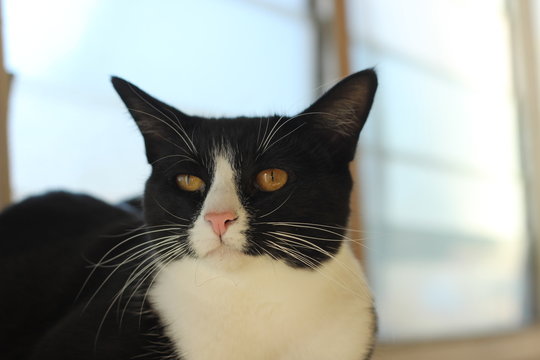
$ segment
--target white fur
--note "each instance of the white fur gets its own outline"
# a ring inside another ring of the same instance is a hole
[[[199,258],[184,258],[162,268],[150,293],[150,298],[178,352],[187,360],[284,360],[321,359],[360,360],[367,353],[371,338],[372,321],[371,298],[362,271],[349,246],[344,244],[336,256],[316,270],[294,269],[267,256],[252,257],[244,255],[239,251],[245,244],[246,240],[242,232],[247,226],[247,215],[240,202],[234,180],[234,171],[226,156],[218,155],[216,163],[216,174],[200,214],[189,236]],[[202,217],[206,212],[235,210],[239,216],[238,221],[230,226],[221,242]]]
[[[248,217],[246,212],[241,204],[235,182],[235,174],[231,162],[229,153],[216,153],[215,160],[215,169],[212,184],[209,190],[199,215],[190,231],[189,242],[199,257],[205,257],[211,255],[217,255],[221,256],[224,252],[238,252],[242,250],[246,242],[243,232],[247,229],[247,225]],[[221,238],[213,232],[212,228],[208,222],[204,219],[204,215],[215,212],[224,212],[231,211],[238,215],[238,219],[228,227],[227,231]]]
[[[295,269],[266,257],[250,258],[234,270],[220,270],[214,266],[209,266],[202,260],[186,259],[176,262],[163,269],[151,293],[151,299],[161,318],[165,322],[167,335],[174,341],[178,350],[186,360],[251,360],[260,359],[305,360],[324,359],[356,360],[363,359],[371,339],[371,299],[361,271],[348,246],[343,246],[337,257],[317,271]]]

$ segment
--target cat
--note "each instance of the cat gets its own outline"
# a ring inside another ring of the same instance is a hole
[[[122,78],[112,77],[112,83],[143,135],[147,159],[152,168],[142,199],[117,206],[85,195],[55,192],[27,199],[6,209],[0,216],[0,275],[3,288],[1,299],[0,359],[180,359],[184,360],[323,359],[360,360],[372,357],[376,325],[372,297],[359,263],[351,249],[352,239],[346,235],[352,181],[348,165],[354,158],[358,137],[368,116],[378,84],[375,72],[370,69],[347,76],[302,112],[294,116],[207,118],[188,115],[154,98]]]

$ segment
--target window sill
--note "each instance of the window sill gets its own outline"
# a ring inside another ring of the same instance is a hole
[[[494,360],[535,360],[540,359],[540,348],[539,344],[540,334],[540,324],[509,334],[478,338],[471,338],[464,340],[457,340],[441,341],[412,344],[395,345],[389,344],[380,344],[375,352],[374,360],[430,360],[434,359],[441,360],[469,360],[487,359]]]

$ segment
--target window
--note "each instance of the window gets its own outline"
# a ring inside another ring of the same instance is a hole
[[[439,1],[417,0],[404,2],[363,0],[351,2],[350,16],[354,62],[357,68],[376,65],[381,85],[372,115],[362,139],[360,176],[363,186],[363,211],[366,229],[368,264],[380,314],[380,336],[382,341],[421,340],[491,334],[520,328],[531,319],[530,304],[531,292],[528,275],[528,239],[520,155],[517,111],[513,85],[509,25],[504,1]]]
[[[208,0],[192,2],[182,1],[113,1],[97,0],[73,1],[5,0],[4,4],[6,60],[8,70],[16,75],[11,94],[10,131],[11,176],[14,198],[19,199],[37,192],[53,189],[66,189],[91,193],[97,196],[115,201],[141,193],[148,172],[141,138],[109,82],[110,74],[124,77],[157,97],[177,106],[185,112],[206,115],[226,115],[265,114],[284,111],[291,113],[308,105],[312,99],[314,69],[312,28],[305,1],[242,1],[226,2]]]

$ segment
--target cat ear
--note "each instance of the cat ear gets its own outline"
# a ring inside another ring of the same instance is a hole
[[[188,137],[185,128],[190,124],[189,116],[151,96],[126,80],[114,76],[110,78],[113,86],[134,119],[140,130],[144,138],[147,157],[150,164],[166,155],[166,149],[171,145],[178,147],[184,147],[188,151],[192,151],[192,144]]]
[[[332,153],[344,160],[351,161],[354,157],[358,137],[365,123],[372,105],[377,86],[377,77],[374,70],[368,69],[351,75],[343,79],[324,94],[300,115],[306,115],[310,120],[319,137],[324,138]]]

